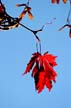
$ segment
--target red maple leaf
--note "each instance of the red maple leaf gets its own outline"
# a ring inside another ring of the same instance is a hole
[[[24,71],[23,75],[31,71],[32,69],[32,77],[34,77],[35,84],[35,88],[38,92],[39,93],[43,90],[45,86],[49,89],[49,92],[51,90],[52,86],[52,81],[56,82],[55,77],[56,79],[57,74],[53,68],[53,67],[57,65],[57,63],[55,61],[57,56],[53,56],[52,54],[48,54],[48,52],[44,53],[43,55],[37,52],[33,54],[31,58],[31,59],[27,65],[25,72]]]

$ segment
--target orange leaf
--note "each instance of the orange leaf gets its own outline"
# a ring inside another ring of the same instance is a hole
[[[52,0],[52,3],[55,3],[56,1],[57,0]]]
[[[63,0],[64,3],[68,2],[66,1],[68,0]]]
[[[28,17],[31,19],[33,19],[33,16],[31,12],[28,12]]]

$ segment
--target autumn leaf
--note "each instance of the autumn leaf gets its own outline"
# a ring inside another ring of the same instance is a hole
[[[29,72],[30,72],[30,71],[32,68],[36,60],[40,55],[40,53],[33,53],[35,54],[31,54],[33,55],[31,59],[27,65],[25,72],[22,74],[25,74]]]
[[[59,4],[60,2],[60,0],[51,0],[52,3],[55,3]],[[64,4],[65,2],[66,4],[67,0],[62,0]]]
[[[0,4],[0,20],[1,21],[2,21],[4,17],[5,8],[3,4]],[[1,24],[1,22],[0,22],[0,26]]]
[[[68,2],[66,1],[68,0],[63,0],[64,3]]]
[[[60,0],[52,0],[52,3],[57,3],[58,4]]]
[[[29,10],[28,13],[28,17],[31,19],[33,19],[33,16],[31,12]]]
[[[1,5],[0,6],[0,13],[4,12],[3,11],[3,9]]]
[[[53,3],[54,3],[57,1],[55,0],[50,1]]]
[[[24,71],[23,75],[31,71],[32,69],[32,76],[34,79],[35,84],[35,88],[38,92],[39,93],[45,88],[43,87],[47,87],[49,90],[50,91],[52,87],[52,82],[56,82],[56,78],[57,74],[53,68],[53,67],[57,65],[56,61],[55,61],[57,56],[51,55],[53,54],[48,54],[48,52],[44,53],[43,55],[37,52],[33,54],[32,55],[32,56],[28,64],[27,65],[25,72]]]
[[[30,7],[25,4],[16,4],[17,7],[24,6],[25,6],[24,10],[22,12],[19,17],[19,19],[22,19],[26,14],[27,13],[28,13],[28,17],[31,19],[33,19],[33,16],[31,12],[31,7]]]
[[[4,13],[4,4],[0,4],[0,14],[3,13]]]

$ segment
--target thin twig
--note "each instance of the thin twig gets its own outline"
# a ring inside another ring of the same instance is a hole
[[[40,41],[39,37],[36,35],[38,32],[42,31],[42,29],[36,30],[36,31],[31,29],[24,25],[20,23],[18,24],[20,25],[28,30],[33,33],[38,41]]]
[[[30,31],[33,32],[33,30],[24,25],[20,23],[18,24]]]
[[[38,42],[40,43],[36,42],[36,47],[37,53],[38,51],[41,55],[41,41]]]
[[[70,20],[69,19],[71,12],[71,0],[69,0],[70,4],[70,7],[67,19],[68,24],[70,24]]]
[[[20,23],[18,24],[25,28],[28,30],[33,33],[37,40],[36,47],[38,53],[38,49],[41,54],[41,42],[38,36],[37,35],[38,32],[42,31],[42,29],[36,30],[36,31],[29,28],[27,27],[26,26]],[[39,45],[39,46],[38,46]],[[39,48],[38,48],[39,47]]]
[[[51,21],[44,24],[41,29],[43,30],[45,26],[45,25],[49,25],[53,23],[53,21],[57,18],[53,18]]]
[[[59,31],[60,31],[66,27],[70,28],[71,30],[71,25],[67,24],[66,24],[60,28]]]

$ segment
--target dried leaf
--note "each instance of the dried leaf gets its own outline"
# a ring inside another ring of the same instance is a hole
[[[52,3],[59,3],[60,0],[52,0]]]
[[[50,2],[59,4],[60,0],[53,0]],[[61,0],[65,3],[68,1],[66,0]]]
[[[26,11],[24,11],[20,14],[19,19],[25,18],[23,17],[26,15]]]
[[[28,15],[28,16],[31,20],[32,19],[34,18],[31,12],[29,10]]]
[[[63,0],[64,3],[68,2],[66,1],[68,0]]]

